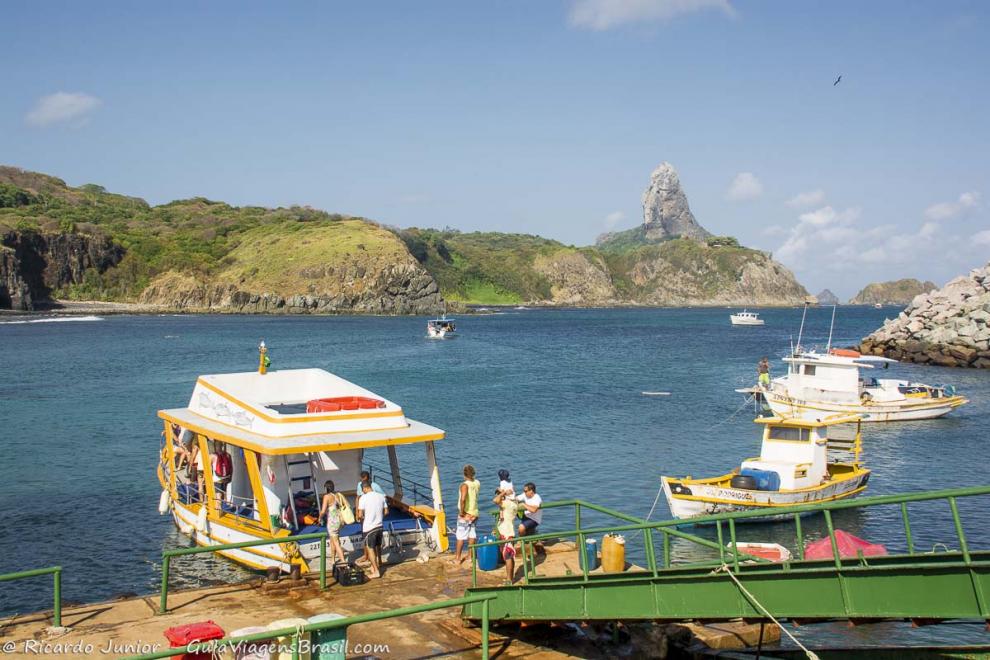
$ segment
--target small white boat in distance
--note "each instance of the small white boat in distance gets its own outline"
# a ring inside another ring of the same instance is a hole
[[[749,312],[745,310],[736,314],[730,315],[730,318],[732,325],[737,325],[760,326],[764,325],[764,320],[760,319],[757,313]]]
[[[445,313],[441,318],[429,320],[427,324],[427,336],[432,339],[439,339],[452,338],[456,336],[456,326],[453,319],[447,319]]]

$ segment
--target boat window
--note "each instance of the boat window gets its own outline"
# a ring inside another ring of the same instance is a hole
[[[804,375],[810,376],[814,376],[816,373],[816,365],[804,365]]]
[[[804,428],[797,428],[777,426],[769,426],[769,439],[774,440],[803,441],[808,441],[810,438],[810,429]]]

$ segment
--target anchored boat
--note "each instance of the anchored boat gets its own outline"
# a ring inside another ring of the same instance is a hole
[[[854,496],[866,488],[871,472],[860,464],[861,442],[859,417],[854,415],[834,415],[820,420],[797,418],[759,418],[753,421],[764,426],[760,457],[743,460],[739,468],[721,476],[699,479],[661,476],[662,488],[672,514],[675,518],[687,519],[710,514],[747,510],[766,511],[768,520],[775,518],[774,508],[842,499]]]
[[[438,339],[451,338],[456,336],[456,326],[453,319],[448,319],[444,313],[441,318],[429,320],[427,324],[427,335],[429,338]]]
[[[273,544],[217,551],[223,555],[250,568],[287,570],[298,564],[303,572],[318,565],[321,542],[278,544],[279,537],[326,531],[317,519],[325,482],[331,479],[352,507],[367,449],[384,447],[391,470],[372,474],[392,487],[384,523],[383,560],[447,550],[447,536],[434,443],[445,435],[443,430],[407,418],[399,405],[322,369],[269,370],[263,342],[258,372],[200,375],[187,407],[158,411],[165,425],[158,475],[163,490],[160,513],[170,513],[178,529],[201,547],[270,538]],[[429,486],[421,486],[401,477],[396,446],[423,444]],[[353,521],[340,529],[340,541],[349,558],[363,550],[361,524]],[[193,445],[204,459],[199,480],[179,467],[180,457]],[[412,498],[405,498],[403,484],[413,487]]]
[[[847,349],[833,349],[825,353],[811,351],[799,352],[783,360],[788,366],[788,373],[772,380],[769,387],[745,388],[737,391],[755,395],[763,400],[776,415],[789,417],[802,416],[814,418],[834,413],[863,415],[863,421],[872,422],[915,420],[940,417],[967,403],[969,399],[957,394],[953,385],[933,385],[898,379],[881,379],[861,376],[860,369],[872,369],[879,364],[885,367],[897,361],[888,358],[862,355],[856,351]]]
[[[757,313],[745,311],[730,315],[730,320],[732,325],[737,325],[760,326],[764,325],[764,320],[760,319]]]

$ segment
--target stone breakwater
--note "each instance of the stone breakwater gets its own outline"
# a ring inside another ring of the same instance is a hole
[[[898,360],[947,366],[990,368],[990,264],[951,281],[941,289],[916,296],[909,305],[897,318],[887,320],[881,328],[862,340],[860,350],[865,354],[881,355]]]

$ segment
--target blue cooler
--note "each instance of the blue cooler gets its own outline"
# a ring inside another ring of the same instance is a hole
[[[756,482],[757,486],[757,490],[766,491],[776,491],[780,489],[780,478],[777,472],[752,468],[743,468],[740,473],[743,476],[748,476],[753,478]]]
[[[501,558],[501,546],[492,545],[477,547],[476,551],[477,563],[479,569],[485,571],[492,571],[497,569]],[[484,543],[497,540],[491,535],[483,535],[478,538],[478,543]]]
[[[582,570],[587,562],[587,571],[591,571],[599,567],[598,548],[596,539],[586,539],[584,551],[580,557]]]

